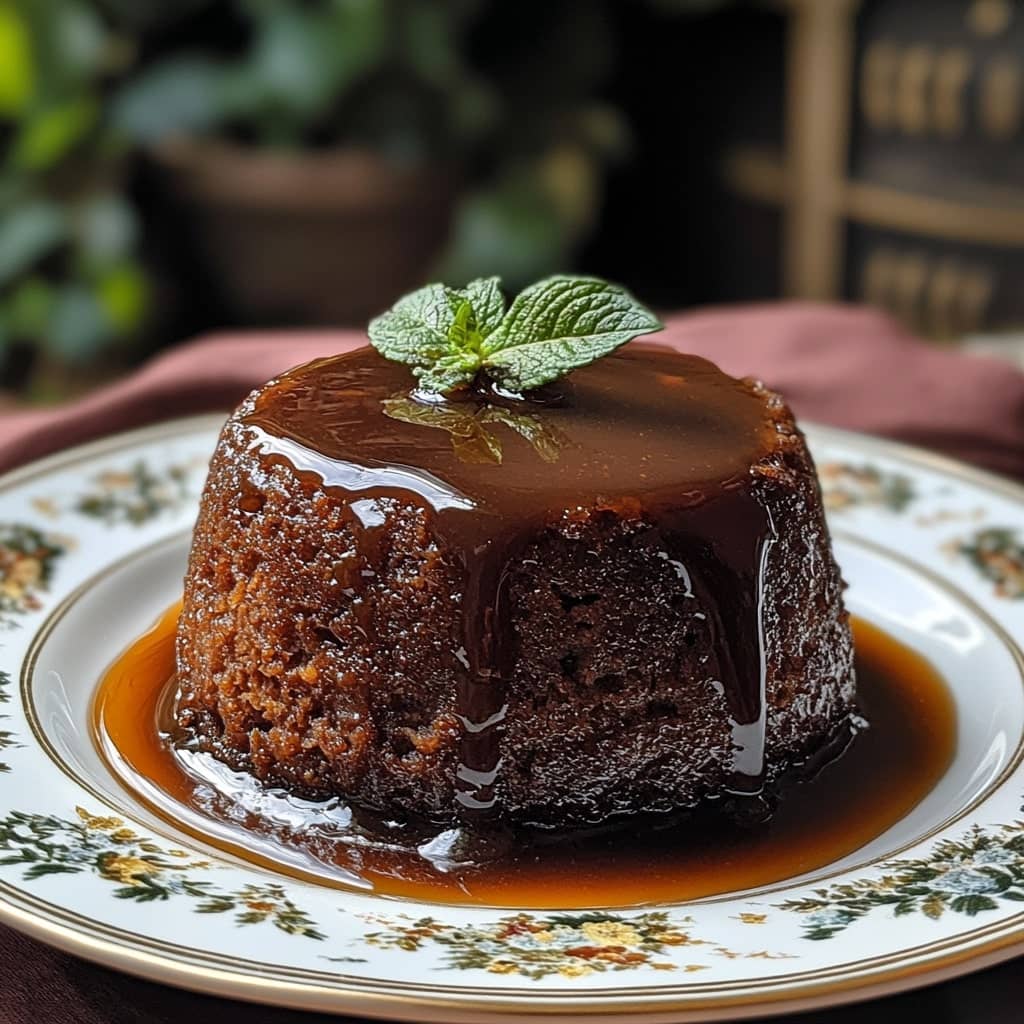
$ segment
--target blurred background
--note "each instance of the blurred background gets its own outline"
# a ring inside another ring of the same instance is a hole
[[[1024,318],[1024,8],[1022,0],[196,0],[0,0],[0,385],[23,401],[42,402],[75,395],[191,334],[227,326],[359,325],[419,282],[500,274],[510,292],[551,271],[582,270],[619,280],[659,309],[787,297],[865,302],[886,308],[934,342],[1019,351]]]

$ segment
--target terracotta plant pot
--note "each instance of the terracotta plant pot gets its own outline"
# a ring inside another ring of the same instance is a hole
[[[215,142],[180,140],[160,148],[155,155],[173,193],[190,217],[199,255],[234,317],[243,322],[362,324],[408,290],[424,281],[448,234],[456,191],[454,175],[444,167],[400,168],[367,151],[351,149],[288,154]]]

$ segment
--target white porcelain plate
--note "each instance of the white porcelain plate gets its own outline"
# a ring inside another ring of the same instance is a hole
[[[234,997],[327,1011],[431,1021],[530,1020],[555,1013],[584,1020],[597,1013],[664,1021],[737,1018],[870,996],[948,977],[1024,951],[1024,668],[1016,641],[1024,637],[1024,488],[911,449],[817,427],[808,431],[821,476],[851,609],[927,656],[951,684],[959,719],[955,761],[930,795],[888,832],[838,863],[765,889],[692,902],[612,911],[500,910],[396,900],[326,888],[253,867],[191,840],[132,800],[96,755],[88,729],[89,700],[106,665],[178,597],[196,503],[221,417],[201,417],[120,436],[29,466],[0,483],[0,919],[56,946],[155,980]]]

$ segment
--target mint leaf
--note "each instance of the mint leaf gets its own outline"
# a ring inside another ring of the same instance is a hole
[[[487,339],[500,325],[505,312],[505,300],[500,289],[500,280],[497,276],[484,279],[478,279],[468,284],[459,294],[471,303],[475,313],[479,332],[482,340]]]
[[[484,341],[482,369],[505,388],[518,392],[538,387],[609,353],[639,335],[660,329],[662,324],[624,289],[595,278],[573,277],[552,277],[529,287],[516,298],[498,329]]]
[[[519,295],[506,313],[498,277],[476,279],[461,290],[434,283],[409,294],[368,325],[371,343],[387,358],[409,365],[419,380],[420,390],[445,394],[468,387],[483,373],[510,391],[520,392],[535,388],[611,352],[638,335],[660,329],[661,323],[621,287],[590,277],[553,277],[535,284]]]
[[[441,394],[447,394],[467,386],[473,382],[479,371],[481,363],[479,352],[456,350],[428,366],[414,368],[413,372],[417,376],[420,390]]]
[[[448,393],[472,384],[480,369],[482,344],[500,325],[505,308],[499,278],[491,278],[474,280],[461,291],[438,284],[428,285],[400,299],[390,310],[371,321],[368,330],[371,343],[387,358],[411,366],[422,390],[439,393]]]
[[[455,354],[448,334],[455,320],[447,289],[441,284],[430,284],[399,299],[390,310],[372,320],[368,328],[369,338],[376,349],[388,359],[404,363],[414,367],[428,367],[445,356]]]

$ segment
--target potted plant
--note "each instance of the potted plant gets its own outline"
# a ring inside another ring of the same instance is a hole
[[[174,45],[130,83],[114,102],[115,121],[124,133],[148,147],[186,211],[205,263],[238,320],[359,323],[431,274],[442,272],[455,281],[485,272],[505,274],[510,288],[567,265],[572,248],[591,226],[599,203],[601,167],[623,147],[624,133],[616,115],[595,97],[615,55],[604,7],[553,0],[524,19],[517,7],[470,0],[223,0],[206,6],[231,14],[233,30],[200,34],[203,45]]]
[[[160,58],[121,90],[114,103],[114,121],[124,134],[149,148],[172,192],[187,213],[203,259],[234,316],[245,321],[359,322],[420,280],[445,241],[459,184],[454,156],[472,128],[475,81],[463,64],[457,47],[471,4],[364,0],[238,0],[230,5],[242,43],[219,51],[185,48]]]

